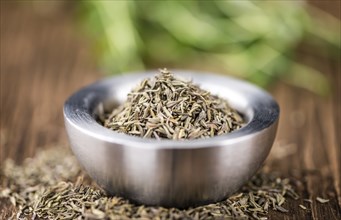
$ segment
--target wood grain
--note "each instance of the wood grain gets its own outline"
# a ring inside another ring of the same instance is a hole
[[[62,106],[65,99],[77,89],[102,77],[96,67],[88,45],[81,33],[75,26],[72,15],[72,9],[61,8],[46,14],[37,12],[33,13],[28,3],[24,1],[19,4],[8,1],[1,1],[1,44],[0,113],[0,166],[6,158],[11,158],[20,163],[24,158],[32,156],[37,150],[57,144],[67,143],[62,116]],[[312,51],[306,48],[301,48],[298,52],[298,56],[304,62],[324,72],[330,80],[333,91],[329,97],[321,97],[295,87],[281,83],[272,88],[271,92],[278,101],[281,108],[280,124],[277,137],[272,151],[266,163],[266,169],[277,171],[284,177],[290,177],[297,180],[297,189],[302,198],[296,201],[290,199],[285,206],[291,212],[284,214],[270,212],[270,219],[341,219],[340,150],[340,105],[341,84],[340,73],[340,59],[336,60],[329,58],[327,53]],[[314,1],[314,4],[340,18],[340,4],[330,5]],[[9,217],[14,209],[7,202],[0,199],[0,219]],[[315,200],[316,196],[330,199],[330,203],[322,204],[316,202],[308,203],[302,199],[311,199]],[[299,203],[304,205],[310,209],[306,211],[299,208]]]

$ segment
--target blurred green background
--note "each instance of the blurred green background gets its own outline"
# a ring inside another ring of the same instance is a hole
[[[108,73],[117,73],[134,70],[139,70],[153,66],[173,68],[193,68],[198,69],[210,67],[216,71],[245,78],[261,86],[266,86],[275,81],[281,79],[321,94],[327,94],[329,89],[328,83],[321,73],[310,67],[299,63],[292,58],[293,52],[300,42],[304,41],[317,50],[321,47],[327,47],[337,60],[340,47],[340,24],[339,20],[301,1],[217,1],[88,1],[80,4],[81,22],[94,43],[100,65],[106,68]]]
[[[212,71],[224,74],[234,75],[248,80],[261,86],[265,87],[277,81],[282,80],[322,95],[329,94],[330,87],[324,74],[313,68],[297,61],[294,55],[296,48],[303,43],[317,51],[322,49],[328,51],[334,59],[339,59],[340,53],[340,20],[303,1],[253,1],[249,0],[237,1],[132,1],[98,1],[84,1],[75,3],[77,21],[90,41],[99,66],[108,74],[114,74],[137,70],[166,67],[170,69],[181,68]]]

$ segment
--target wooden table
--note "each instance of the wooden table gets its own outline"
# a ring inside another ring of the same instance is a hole
[[[64,100],[73,92],[81,87],[102,77],[95,67],[94,60],[90,53],[90,48],[81,33],[74,24],[70,11],[63,8],[44,13],[38,9],[33,13],[27,2],[14,3],[10,1],[6,2],[1,1],[1,116],[0,165],[7,158],[12,158],[20,163],[26,157],[33,156],[38,149],[45,148],[58,144],[66,144],[67,140],[63,124],[62,107]],[[296,201],[290,200],[286,206],[291,211],[286,214],[270,213],[271,219],[341,219],[340,154],[340,94],[340,59],[332,61],[326,53],[322,55],[318,52],[303,48],[297,52],[302,61],[324,72],[331,81],[333,92],[331,96],[323,98],[301,89],[281,83],[273,87],[270,91],[278,101],[281,107],[281,115],[279,129],[275,144],[266,164],[270,170],[279,171],[283,177],[293,177],[300,181],[301,185],[297,189],[302,199]],[[330,3],[314,2],[340,18],[340,3]],[[5,218],[13,209],[1,199],[0,202],[0,219]],[[315,202],[311,204],[304,202],[303,199],[313,199],[317,196],[330,199],[329,203],[323,204]],[[303,204],[308,207],[309,211],[305,211],[299,208],[299,204]]]

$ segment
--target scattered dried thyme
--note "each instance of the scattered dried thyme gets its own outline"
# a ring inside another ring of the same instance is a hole
[[[18,219],[218,219],[236,218],[241,219],[267,219],[266,215],[271,210],[282,212],[289,211],[283,207],[287,197],[298,198],[291,185],[289,179],[281,179],[270,173],[260,173],[256,175],[236,194],[221,202],[193,208],[183,209],[143,206],[135,205],[120,197],[108,197],[89,180],[81,171],[76,160],[68,150],[59,147],[43,151],[32,159],[27,159],[21,166],[15,165],[12,161],[7,160],[1,170],[0,193],[0,199],[8,199],[18,211],[13,215]]]
[[[127,101],[112,111],[112,113],[105,121],[104,126],[115,131],[146,138],[164,138],[177,140],[182,139],[191,139],[211,137],[231,132],[238,129],[242,126],[243,120],[241,116],[233,109],[228,105],[227,101],[213,95],[190,82],[183,81],[176,78],[168,70],[164,69],[153,78],[145,80],[132,91],[128,95]]]
[[[317,201],[320,203],[323,203],[321,204],[329,202],[329,199],[324,199],[320,197],[317,197],[316,200]]]

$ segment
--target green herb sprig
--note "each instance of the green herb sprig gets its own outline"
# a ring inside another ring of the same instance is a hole
[[[315,92],[319,94],[327,94],[330,88],[325,75],[317,70],[296,61],[292,55],[299,44],[303,41],[316,50],[327,49],[338,58],[340,47],[340,21],[324,12],[302,1],[274,1],[268,2],[247,0],[239,1],[218,1],[86,1],[81,3],[83,23],[94,40],[99,56],[100,65],[107,68],[108,73],[118,73],[131,70],[140,70],[145,67],[161,66],[195,68],[206,69],[239,76],[262,86],[266,86],[279,79]]]

